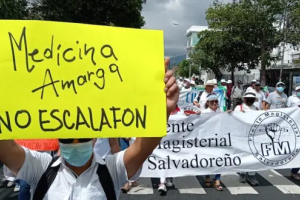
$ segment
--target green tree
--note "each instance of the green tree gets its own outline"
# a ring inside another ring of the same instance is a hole
[[[31,10],[31,14],[36,17],[38,16],[45,20],[58,21],[71,22],[91,24],[104,25],[111,25],[123,27],[138,28],[142,27],[145,23],[144,19],[141,15],[142,6],[147,0],[35,0],[33,2],[33,6]]]
[[[194,73],[194,75],[199,75],[199,67],[195,66],[197,65],[191,64],[192,63],[188,60],[183,60],[183,61],[179,63],[178,67],[177,72],[179,75],[180,76],[184,77],[188,77],[190,76],[189,71],[190,73],[190,66],[191,68],[191,77]]]
[[[209,26],[209,30],[199,34],[200,40],[196,48],[199,54],[207,55],[199,59],[196,51],[192,57],[202,65],[206,62],[211,64],[207,67],[214,71],[218,71],[214,68],[224,68],[232,72],[232,76],[236,69],[242,69],[243,63],[248,63],[248,67],[253,68],[259,64],[261,67],[261,83],[265,84],[266,67],[271,65],[272,62],[277,62],[281,55],[271,55],[272,51],[283,41],[286,33],[286,41],[295,45],[299,40],[299,15],[300,11],[299,6],[299,0],[240,0],[238,4],[234,2],[225,4],[216,0],[206,13],[206,18]],[[287,25],[284,30],[282,23],[287,21]],[[211,59],[219,59],[212,63]],[[212,56],[209,57],[209,52],[213,52]]]
[[[28,12],[27,7],[28,5],[27,0],[1,0],[0,3],[0,19],[26,19],[28,16]]]

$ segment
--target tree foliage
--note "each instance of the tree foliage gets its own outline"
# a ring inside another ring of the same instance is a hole
[[[272,51],[284,40],[284,35],[288,43],[296,45],[299,41],[299,16],[300,12],[298,0],[241,0],[237,3],[223,3],[216,0],[206,13],[206,18],[210,29],[199,34],[200,39],[194,51],[191,56],[193,63],[200,64],[202,68],[211,69],[215,74],[217,78],[221,78],[220,69],[226,69],[232,72],[232,76],[236,69],[241,70],[246,62],[249,69],[256,67],[260,64],[261,68],[261,82],[265,85],[265,68],[280,59],[280,55],[271,55]],[[283,29],[283,21],[287,22],[286,29]]]
[[[179,63],[177,73],[178,71],[179,76],[185,77],[189,77],[190,76],[189,71],[190,73],[190,66],[191,68],[191,75],[199,75],[199,68],[195,65],[191,64],[190,61],[186,60],[183,60],[183,61]]]
[[[33,0],[33,6],[31,10],[31,14],[35,16],[45,20],[58,21],[71,22],[91,24],[104,25],[111,25],[123,27],[138,28],[142,27],[145,23],[144,19],[141,15],[141,12],[143,3],[146,3],[146,0]]]
[[[27,7],[28,5],[27,0],[0,0],[0,19],[26,19],[28,16],[28,12]]]

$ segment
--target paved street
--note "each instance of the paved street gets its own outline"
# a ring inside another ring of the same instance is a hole
[[[133,189],[127,194],[122,194],[120,200],[154,200],[158,199],[169,200],[173,199],[188,200],[210,199],[215,200],[226,200],[230,199],[235,200],[270,200],[268,199],[277,200],[300,200],[300,184],[294,181],[289,178],[289,170],[285,169],[286,170],[273,170],[261,172],[257,175],[260,185],[256,187],[252,187],[248,184],[243,184],[239,183],[237,175],[223,175],[221,178],[225,191],[219,192],[212,188],[205,188],[204,184],[204,180],[202,176],[174,178],[174,182],[175,186],[169,190],[167,195],[162,197],[158,195],[157,188],[160,180],[156,178],[151,179],[147,178],[143,178],[139,180],[139,186]],[[13,189],[0,189],[0,200],[17,200],[17,194],[13,193]],[[0,163],[0,178],[2,179],[3,175],[2,166]]]

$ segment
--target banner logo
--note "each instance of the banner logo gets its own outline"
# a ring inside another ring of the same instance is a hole
[[[284,113],[279,111],[269,111],[264,113],[257,117],[249,132],[248,137],[248,142],[251,150],[254,156],[262,163],[269,166],[281,166],[286,164],[293,160],[299,152],[300,148],[299,138],[300,136],[299,128],[298,127],[294,120]],[[262,143],[258,141],[270,141]]]

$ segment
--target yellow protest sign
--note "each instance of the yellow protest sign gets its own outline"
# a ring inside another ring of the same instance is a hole
[[[0,139],[86,138],[109,137],[145,137],[162,136],[166,134],[166,103],[164,89],[164,63],[163,32],[159,31],[132,29],[68,23],[37,21],[8,21],[0,20],[0,28]]]

